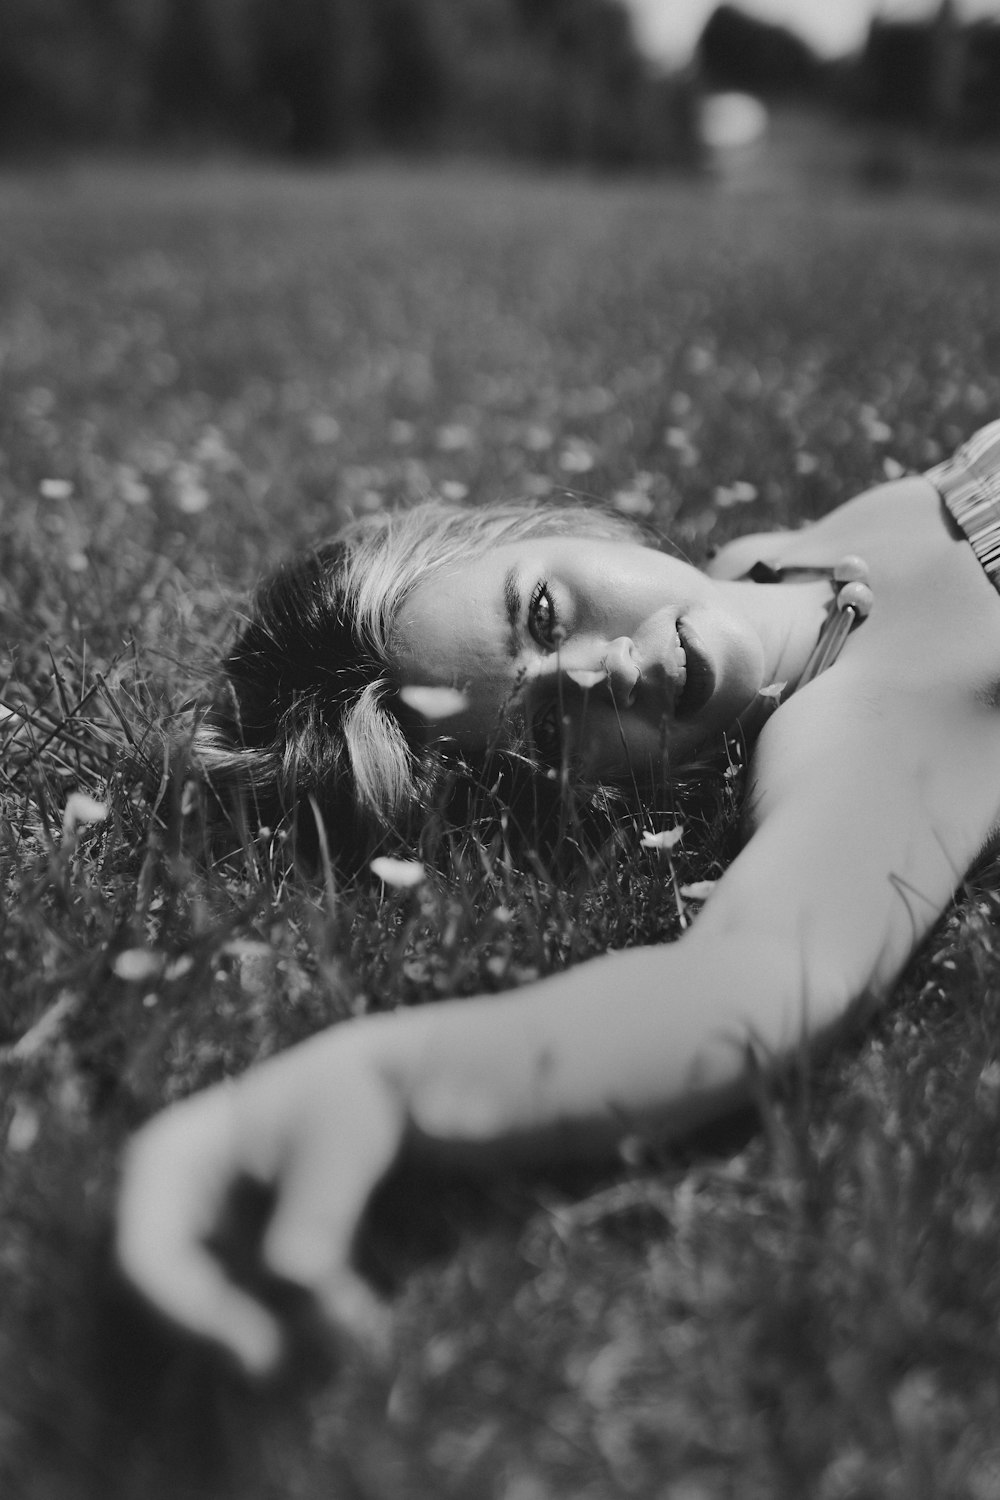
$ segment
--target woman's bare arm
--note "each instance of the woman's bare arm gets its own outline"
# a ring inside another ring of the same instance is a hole
[[[309,1292],[331,1328],[371,1346],[385,1339],[385,1313],[352,1264],[355,1236],[370,1195],[406,1144],[442,1162],[486,1172],[509,1160],[606,1153],[627,1133],[685,1131],[744,1097],[748,1017],[766,1001],[775,1013],[793,1013],[797,979],[795,955],[767,943],[738,941],[713,954],[693,935],[672,946],[615,953],[503,996],[431,1005],[336,1026],[262,1064],[235,1081],[196,1095],[158,1116],[133,1140],[126,1156],[119,1212],[118,1251],[123,1269],[157,1307],[186,1329],[218,1342],[251,1373],[268,1373],[280,1358],[283,1334],[269,1310],[235,1285],[207,1243],[223,1218],[229,1194],[246,1177],[273,1189],[275,1207],[261,1247],[265,1269]]]
[[[995,818],[1000,787],[1000,735],[991,710],[954,719],[859,692],[845,721],[843,693],[814,691],[796,720],[789,703],[780,741],[760,748],[766,789],[756,797],[759,826],[687,934],[673,945],[611,954],[482,1006],[449,1006],[412,1014],[413,1034],[399,1025],[397,1071],[415,1130],[444,1150],[526,1145],[529,1150],[609,1144],[626,1130],[683,1131],[717,1114],[748,1092],[750,1050],[764,1066],[835,1026],[858,998],[883,995],[941,911],[984,841]]]
[[[756,798],[760,826],[689,932],[674,945],[614,953],[497,998],[439,1004],[338,1026],[254,1069],[234,1084],[197,1096],[154,1120],[133,1144],[126,1164],[119,1239],[122,1263],[138,1285],[181,1324],[218,1340],[252,1369],[270,1368],[280,1348],[280,1333],[270,1314],[233,1286],[204,1244],[236,1179],[245,1174],[274,1188],[276,1208],[262,1250],[270,1270],[309,1289],[333,1326],[369,1339],[382,1324],[378,1305],[351,1265],[355,1232],[371,1192],[406,1142],[438,1157],[486,1170],[502,1159],[605,1152],[629,1132],[683,1133],[748,1097],[751,1049],[765,1065],[837,1023],[860,993],[884,991],[949,898],[994,818],[1000,754],[992,712],[956,725],[913,704],[890,713],[883,698],[856,692],[849,703],[817,683],[798,725],[795,700],[785,707],[782,736],[761,745],[764,789]]]

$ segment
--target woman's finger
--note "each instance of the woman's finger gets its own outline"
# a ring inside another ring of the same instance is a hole
[[[389,1309],[355,1271],[342,1269],[329,1277],[317,1292],[317,1304],[326,1323],[337,1332],[345,1333],[377,1364],[383,1364],[388,1360],[392,1345],[393,1322]]]
[[[370,1288],[353,1269],[352,1260],[358,1228],[373,1190],[396,1159],[403,1125],[398,1105],[379,1081],[354,1078],[338,1099],[334,1119],[321,1110],[307,1116],[300,1126],[278,1179],[275,1209],[262,1246],[264,1263],[278,1276],[308,1290],[328,1321],[375,1353],[383,1351],[388,1336],[388,1314]],[[345,1139],[345,1122],[353,1126]]]
[[[205,1243],[217,1225],[234,1176],[232,1149],[233,1121],[229,1090],[219,1088],[174,1107],[145,1127],[131,1143],[125,1157],[119,1209],[116,1248],[120,1266],[136,1287],[164,1314],[186,1330],[221,1344],[251,1375],[266,1375],[281,1358],[282,1338],[277,1322],[261,1305],[237,1288]]]

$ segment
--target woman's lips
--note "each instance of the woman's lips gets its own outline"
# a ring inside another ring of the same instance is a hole
[[[712,665],[698,636],[687,623],[678,622],[677,631],[685,657],[686,668],[684,685],[675,703],[675,715],[679,720],[696,716],[712,697],[715,687],[715,675]]]

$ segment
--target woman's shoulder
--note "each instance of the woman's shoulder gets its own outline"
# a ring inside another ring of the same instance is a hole
[[[926,476],[915,475],[867,490],[823,515],[794,529],[753,532],[731,540],[716,551],[704,568],[709,577],[730,581],[744,577],[759,561],[774,567],[831,567],[846,553],[861,553],[870,563],[909,568],[920,554],[935,549],[955,531],[944,521],[941,497]]]
[[[731,540],[714,551],[706,562],[704,571],[710,577],[724,581],[732,581],[742,578],[760,561],[771,562],[782,554],[789,540],[795,533],[784,530],[750,533]]]

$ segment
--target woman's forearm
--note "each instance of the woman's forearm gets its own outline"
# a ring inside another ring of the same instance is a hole
[[[357,1228],[372,1193],[405,1146],[421,1147],[437,1161],[486,1170],[504,1160],[604,1153],[632,1132],[683,1132],[748,1096],[750,1044],[766,1055],[793,1046],[804,1024],[800,963],[779,944],[739,938],[709,945],[696,931],[670,947],[616,953],[499,998],[444,1003],[333,1027],[226,1083],[177,1104],[153,1119],[132,1142],[124,1164],[117,1246],[120,1263],[135,1285],[178,1325],[217,1342],[255,1376],[273,1370],[287,1341],[273,1310],[235,1281],[211,1247],[211,1233],[225,1217],[233,1186],[247,1176],[269,1188],[274,1205],[259,1249],[268,1272],[307,1291],[325,1324],[374,1350],[385,1346],[386,1314],[354,1263]]]
[[[767,932],[750,896],[756,885],[732,880],[737,861],[692,929],[675,944],[613,953],[500,997],[441,1003],[338,1025],[251,1069],[240,1079],[185,1100],[153,1119],[132,1142],[123,1173],[118,1242],[119,1261],[134,1283],[179,1325],[217,1341],[254,1374],[273,1369],[285,1341],[272,1311],[234,1282],[210,1245],[211,1230],[224,1219],[233,1185],[247,1177],[267,1186],[275,1204],[259,1252],[268,1272],[305,1289],[330,1327],[376,1347],[384,1335],[384,1313],[353,1262],[357,1230],[372,1193],[404,1148],[415,1148],[437,1162],[484,1172],[505,1162],[606,1155],[627,1135],[679,1135],[751,1097],[752,1057],[765,1066],[836,1021],[875,967],[882,921],[871,922],[867,945],[853,906],[836,928],[852,951],[866,950],[848,966],[822,958],[838,945],[814,942],[819,901],[788,903],[784,926]]]
[[[804,997],[801,955],[777,940],[741,939],[711,951],[692,934],[671,946],[617,952],[493,1000],[446,1003],[376,1020],[369,1039],[401,1094],[414,1138],[439,1154],[476,1164],[494,1158],[608,1151],[624,1136],[635,1132],[677,1136],[747,1099],[751,1076],[749,1049],[766,1065],[842,1012],[847,1001],[829,994]]]
[[[926,815],[934,785],[896,749],[891,761],[873,761],[853,726],[877,721],[896,746],[925,743],[932,728],[926,717],[883,702],[845,715],[840,698],[816,690],[812,712],[833,755],[821,788],[802,773],[824,748],[808,735],[786,758],[769,757],[774,779],[783,788],[779,807],[764,807],[759,826],[689,931],[675,943],[612,953],[493,1000],[445,1003],[390,1017],[377,1039],[378,1061],[397,1086],[413,1137],[440,1151],[483,1157],[496,1153],[606,1150],[628,1132],[684,1133],[748,1097],[752,1074],[749,1048],[765,1067],[836,1024],[860,995],[885,993],[920,935],[944,906],[954,881],[955,839],[939,837],[940,820]],[[949,741],[950,764],[970,766],[963,784],[979,785],[972,749],[962,758]],[[917,906],[900,895],[900,886],[920,895]]]

